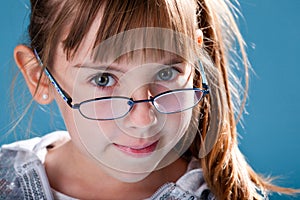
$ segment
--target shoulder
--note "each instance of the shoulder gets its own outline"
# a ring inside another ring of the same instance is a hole
[[[195,168],[197,169],[192,169],[182,176],[175,184],[183,190],[186,191],[191,194],[192,194],[197,198],[195,199],[208,200],[213,200],[216,198],[215,197],[211,191],[206,183],[204,178],[202,169],[200,168]]]
[[[183,199],[181,200],[187,199],[191,200],[192,199],[197,200],[195,199],[206,200],[213,200],[217,199],[215,197],[208,187],[204,179],[203,172],[199,165],[198,161],[194,159],[190,162],[187,172],[174,183],[168,183],[164,185],[154,194],[153,194],[151,198],[150,198],[146,200],[165,199],[172,199],[170,198],[179,199]]]
[[[17,147],[12,148],[8,147],[2,147],[0,151],[0,180],[1,184],[0,199],[21,199],[31,197],[41,197],[41,199],[46,199],[52,195],[49,191],[50,186],[49,185],[45,171],[43,165],[37,156],[33,152],[21,147]]]
[[[1,188],[0,193],[0,199],[17,199],[29,197],[38,197],[41,199],[52,199],[52,195],[51,191],[43,164],[43,160],[46,154],[46,147],[52,144],[61,140],[66,140],[68,137],[67,132],[53,132],[43,137],[20,141],[11,144],[3,145],[0,150],[0,184]]]
[[[0,152],[5,151],[7,152],[8,150],[12,152],[27,151],[31,152],[37,156],[41,161],[43,163],[47,152],[47,148],[50,146],[57,146],[69,140],[70,138],[68,132],[64,131],[56,131],[45,135],[41,137],[36,137],[31,139],[19,141],[9,144],[2,145]]]

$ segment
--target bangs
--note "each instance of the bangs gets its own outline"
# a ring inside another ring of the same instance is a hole
[[[68,59],[72,58],[79,49],[81,42],[87,34],[92,24],[101,11],[103,11],[102,17],[94,43],[92,56],[94,60],[99,61],[111,62],[115,61],[124,55],[130,59],[134,59],[136,50],[142,50],[143,54],[143,58],[153,57],[155,60],[165,56],[166,52],[174,54],[176,56],[181,57],[187,60],[194,59],[194,55],[198,47],[196,43],[195,32],[197,28],[196,19],[196,6],[194,1],[182,0],[183,1],[165,0],[150,0],[146,1],[136,0],[91,1],[82,0],[78,2],[73,15],[70,19],[74,20],[69,32],[63,43],[66,54]]]
[[[174,31],[169,29],[162,28],[148,27],[142,28],[137,28],[125,31],[111,37],[99,43],[94,49],[92,56],[94,62],[102,62],[109,63],[118,62],[119,60],[136,61],[142,62],[146,61],[152,61],[161,60],[166,57],[176,57],[187,62],[192,62],[197,60],[198,56],[195,49],[198,46],[195,41],[183,34]]]

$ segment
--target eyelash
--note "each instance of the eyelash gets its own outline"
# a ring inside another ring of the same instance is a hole
[[[168,81],[171,82],[177,79],[175,78],[177,77],[179,77],[177,76],[183,73],[180,67],[172,66],[168,67],[167,67],[158,71],[156,76],[157,76],[159,75],[157,74],[163,70],[171,69],[177,71],[175,72],[179,74],[176,74],[176,76],[170,80]],[[162,82],[166,82],[167,81],[162,80],[158,80]]]
[[[117,81],[118,82],[116,77],[113,75],[109,73],[99,73],[95,75],[94,74],[91,78],[90,77],[88,82],[91,84],[92,84],[92,86],[99,88],[101,90],[109,90],[117,85]],[[115,82],[116,83],[110,86],[100,86],[96,84],[95,79],[99,76],[101,75],[106,75],[112,78]]]
[[[95,75],[94,75],[88,79],[88,82],[93,86],[98,88],[102,90],[109,90],[116,86],[118,82],[118,79],[113,74],[107,73],[103,72],[105,73],[99,73]],[[101,75],[106,75],[112,78],[115,82],[116,83],[110,86],[100,86],[95,83],[95,79]],[[174,70],[178,73],[175,77],[168,81],[171,82],[176,79],[177,76],[181,74],[182,74],[182,69],[181,71],[180,67],[172,66],[159,70],[156,75],[157,76],[159,75],[157,74],[163,70],[170,69]],[[161,80],[157,80],[160,82],[165,82],[167,81]]]

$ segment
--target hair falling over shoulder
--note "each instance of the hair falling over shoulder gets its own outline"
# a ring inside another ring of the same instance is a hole
[[[242,37],[235,21],[238,11],[235,5],[239,5],[237,1],[232,3],[228,0],[200,0],[198,3],[198,14],[197,19],[199,28],[202,29],[204,37],[204,48],[210,57],[219,74],[220,81],[218,87],[214,88],[210,97],[211,100],[206,102],[204,117],[200,121],[199,134],[198,143],[192,150],[194,156],[199,155],[206,182],[218,199],[266,199],[269,192],[275,192],[287,194],[297,193],[300,191],[287,188],[284,188],[273,185],[270,178],[266,179],[257,174],[249,165],[240,151],[238,147],[236,124],[240,120],[244,107],[247,96],[248,84],[248,71],[250,67],[245,50],[246,45]],[[199,154],[199,143],[205,146],[205,137],[209,136],[211,127],[216,125],[219,127],[217,137],[214,145],[205,157]],[[239,80],[234,76],[233,67],[238,67],[233,64],[235,59],[240,59],[244,67],[244,76],[245,83],[235,82],[232,80]],[[216,114],[212,110],[219,103],[218,119],[211,115]],[[219,92],[219,101],[212,99],[213,97],[218,96]],[[235,49],[240,49],[240,57]],[[234,48],[236,44],[238,44],[238,48]],[[243,92],[243,96],[238,94]],[[215,119],[219,122],[214,121]]]
[[[269,180],[263,178],[254,172],[248,164],[238,148],[236,125],[242,114],[247,96],[248,84],[248,73],[249,65],[245,49],[245,44],[235,21],[238,11],[235,6],[239,3],[228,0],[124,0],[105,1],[93,0],[65,0],[61,1],[53,0],[45,1],[31,0],[32,11],[29,28],[30,46],[38,51],[44,63],[51,68],[51,56],[65,27],[69,28],[68,33],[62,42],[67,57],[71,58],[79,48],[81,42],[90,28],[91,24],[96,18],[101,8],[106,11],[101,18],[106,22],[99,25],[98,34],[95,42],[95,46],[111,36],[127,30],[142,27],[160,27],[172,29],[195,38],[195,32],[198,27],[203,33],[203,42],[202,49],[212,65],[204,64],[209,84],[211,90],[201,107],[202,114],[200,119],[196,121],[198,129],[198,133],[190,149],[193,156],[199,158],[207,184],[218,199],[229,199],[233,200],[242,199],[263,199],[269,191],[291,194],[299,191],[291,189],[278,187],[271,184]],[[234,69],[241,59],[245,70],[244,84],[240,83],[234,74]],[[207,140],[212,135],[216,135],[215,139],[207,142],[215,144],[209,149],[205,149]],[[238,45],[239,54],[235,45]],[[197,85],[200,80],[195,80]]]

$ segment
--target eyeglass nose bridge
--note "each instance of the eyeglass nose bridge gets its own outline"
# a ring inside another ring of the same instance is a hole
[[[154,104],[154,99],[151,95],[149,99],[135,100],[134,101],[131,97],[129,102],[128,100],[128,104],[130,107],[130,111],[132,109],[134,105],[140,103],[144,103],[151,102],[154,107],[155,107]]]
[[[130,107],[130,108],[126,114],[124,115],[126,115],[131,112],[132,108],[133,110],[134,105],[141,103],[146,103],[151,102],[152,106],[157,110],[157,109],[154,103],[154,97],[150,96],[150,98],[148,99],[137,100],[133,100],[133,97],[132,99],[131,97],[127,103]]]

